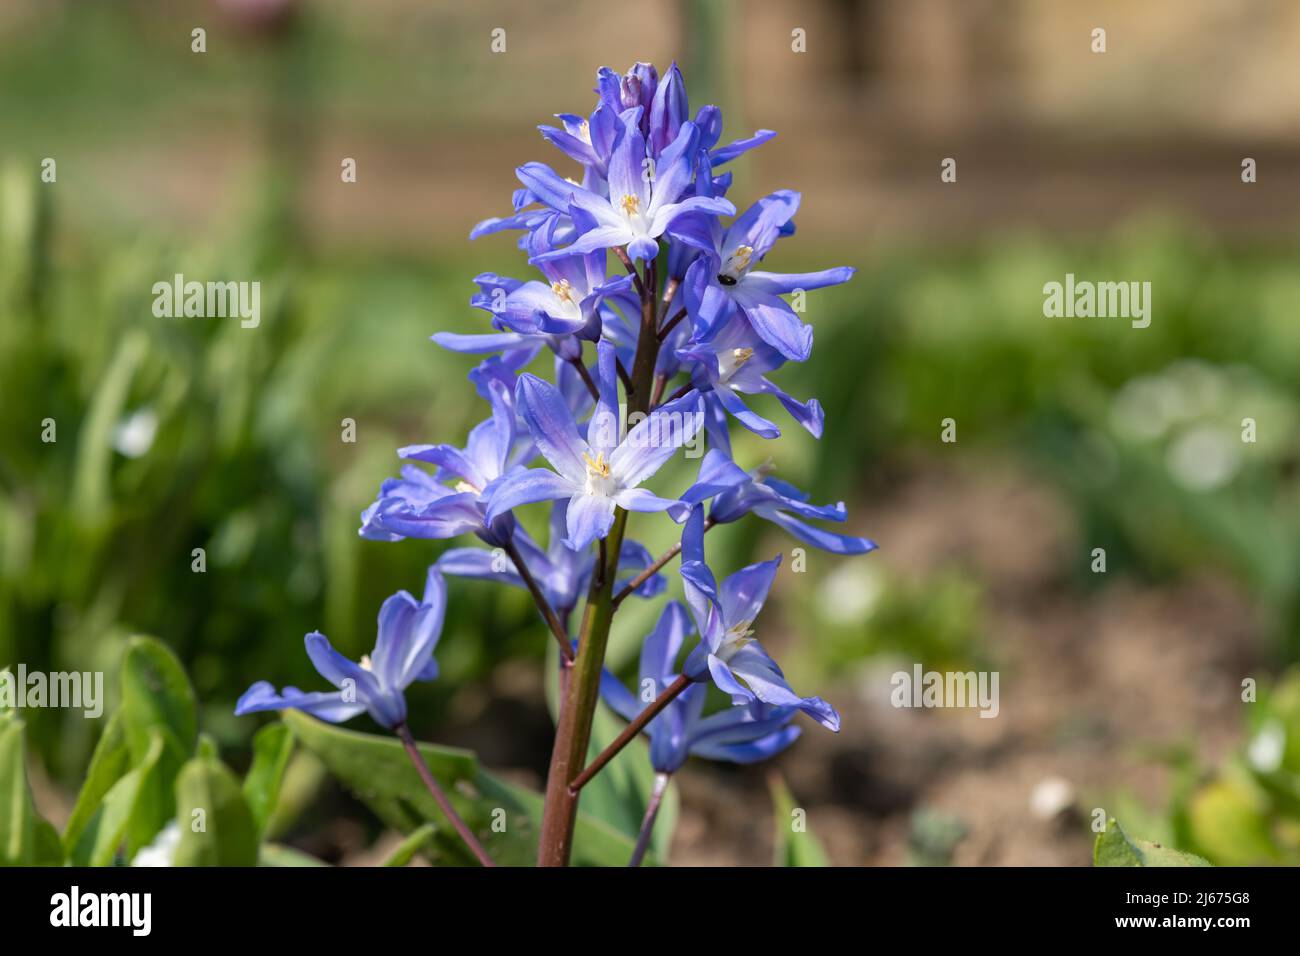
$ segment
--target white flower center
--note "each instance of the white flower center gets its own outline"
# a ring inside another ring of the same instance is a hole
[[[644,215],[644,211],[641,206],[641,201],[639,197],[631,194],[625,194],[617,204],[625,215],[632,230],[636,235],[641,236],[648,232],[649,224]]]
[[[725,384],[729,382],[745,363],[751,359],[754,353],[753,348],[746,347],[723,351],[718,354],[719,384]]]
[[[551,289],[555,297],[556,303],[555,311],[558,317],[577,319],[581,319],[581,309],[575,295],[575,291],[568,279],[562,279],[551,284]]]
[[[584,453],[583,459],[587,469],[587,474],[584,490],[586,494],[599,497],[611,497],[617,492],[617,481],[612,477],[609,463],[604,459],[604,452],[599,452],[595,459]]]
[[[755,630],[752,626],[752,620],[746,620],[735,624],[725,632],[716,654],[724,662],[728,661],[739,651],[754,641]]]
[[[734,286],[738,281],[748,270],[751,264],[753,249],[747,245],[739,245],[724,258],[719,272],[717,276],[718,281],[725,286]]]

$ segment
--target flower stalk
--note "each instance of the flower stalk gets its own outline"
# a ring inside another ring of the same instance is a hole
[[[570,791],[575,795],[669,704],[690,686],[691,680],[685,675],[680,675],[657,696],[636,718],[629,722],[622,732],[599,754],[597,758],[576,777],[569,786]]]
[[[455,810],[446,794],[433,776],[406,724],[398,724],[392,730],[398,736],[422,780],[444,814],[465,843],[484,867],[495,867],[496,865],[468,826]]]
[[[601,542],[601,557],[593,574],[580,632],[578,651],[563,699],[548,774],[538,859],[538,866],[568,866],[577,811],[578,790],[571,786],[584,769],[595,711],[599,701],[600,681],[613,616],[616,609],[613,592],[629,512],[619,508],[607,538]],[[659,345],[656,330],[657,271],[654,259],[647,262],[643,281],[624,250],[620,256],[634,277],[642,307],[642,322],[632,369],[632,384],[627,397],[629,414],[649,412],[649,401]]]
[[[661,772],[656,774],[634,850],[628,864],[629,867],[639,867],[648,848],[661,803],[670,779],[670,774]]]

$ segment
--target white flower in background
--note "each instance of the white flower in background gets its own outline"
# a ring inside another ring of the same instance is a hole
[[[874,610],[883,589],[883,582],[875,567],[864,564],[843,563],[828,575],[820,586],[819,602],[823,613],[828,622],[841,625],[853,625],[861,623],[868,619]]]
[[[173,820],[162,829],[151,844],[140,849],[130,864],[134,867],[172,867],[175,853],[180,844],[181,832],[178,824]]]
[[[1206,491],[1222,487],[1236,475],[1241,463],[1240,443],[1237,434],[1221,426],[1205,424],[1192,427],[1177,437],[1170,445],[1167,454],[1167,466],[1173,477],[1182,485],[1193,490]]]
[[[147,453],[152,446],[157,432],[158,418],[152,408],[142,407],[121,420],[115,428],[112,439],[114,449],[126,457],[137,458]]]
[[[1282,722],[1275,719],[1267,722],[1252,739],[1248,746],[1247,754],[1250,765],[1256,770],[1263,773],[1270,773],[1280,768],[1284,756],[1286,740],[1286,731]]]

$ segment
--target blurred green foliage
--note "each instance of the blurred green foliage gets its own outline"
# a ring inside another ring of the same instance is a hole
[[[1129,830],[1161,845],[1194,854],[1218,866],[1300,866],[1300,668],[1293,668],[1274,684],[1260,690],[1257,700],[1243,701],[1249,728],[1246,743],[1216,763],[1208,763],[1186,747],[1163,755],[1174,776],[1170,800],[1162,811],[1145,808],[1123,793],[1105,801],[1126,824]],[[1112,837],[1106,842],[1118,847],[1118,840]],[[1129,863],[1112,863],[1104,865],[1145,865]],[[1104,844],[1099,836],[1099,853]]]
[[[11,165],[0,188],[0,297],[5,305],[0,337],[0,663],[25,662],[31,670],[114,670],[129,632],[156,632],[183,657],[192,673],[210,732],[226,742],[251,733],[231,718],[232,699],[255,677],[308,682],[315,678],[301,651],[302,634],[319,627],[349,654],[369,648],[381,599],[399,587],[416,588],[436,552],[424,541],[392,546],[358,539],[358,516],[385,476],[396,473],[397,446],[461,434],[480,413],[462,380],[470,365],[426,342],[434,326],[428,307],[465,301],[467,270],[335,261],[255,268],[259,237],[238,247],[170,247],[139,238],[51,270],[50,189]],[[452,681],[429,688],[434,707],[442,689],[519,650],[534,650],[526,596],[510,593],[473,608],[460,601],[450,610],[449,633],[469,628],[487,640],[450,640],[442,662]],[[194,276],[259,276],[262,282],[262,324],[246,330],[237,319],[156,319],[152,313],[152,284],[179,272]],[[47,710],[30,714],[29,739],[58,775],[76,775],[86,765],[94,725]],[[356,421],[356,442],[341,440],[346,418]]]

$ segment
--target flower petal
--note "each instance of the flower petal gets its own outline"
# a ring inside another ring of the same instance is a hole
[[[579,493],[570,499],[566,515],[567,537],[564,542],[567,547],[576,551],[583,550],[595,540],[604,538],[608,534],[614,519],[615,502],[610,498]]]
[[[699,393],[693,391],[679,399],[661,406],[633,427],[610,457],[611,472],[616,476],[623,487],[634,487],[653,475],[680,448],[694,437],[704,423]]]
[[[539,450],[559,473],[574,482],[585,482],[586,468],[581,456],[589,449],[578,433],[577,426],[562,394],[554,386],[531,374],[520,375],[517,387],[517,404]]]
[[[516,507],[541,501],[561,499],[581,493],[581,487],[563,476],[545,469],[518,469],[501,478],[492,488],[488,497],[486,519],[488,523]]]

